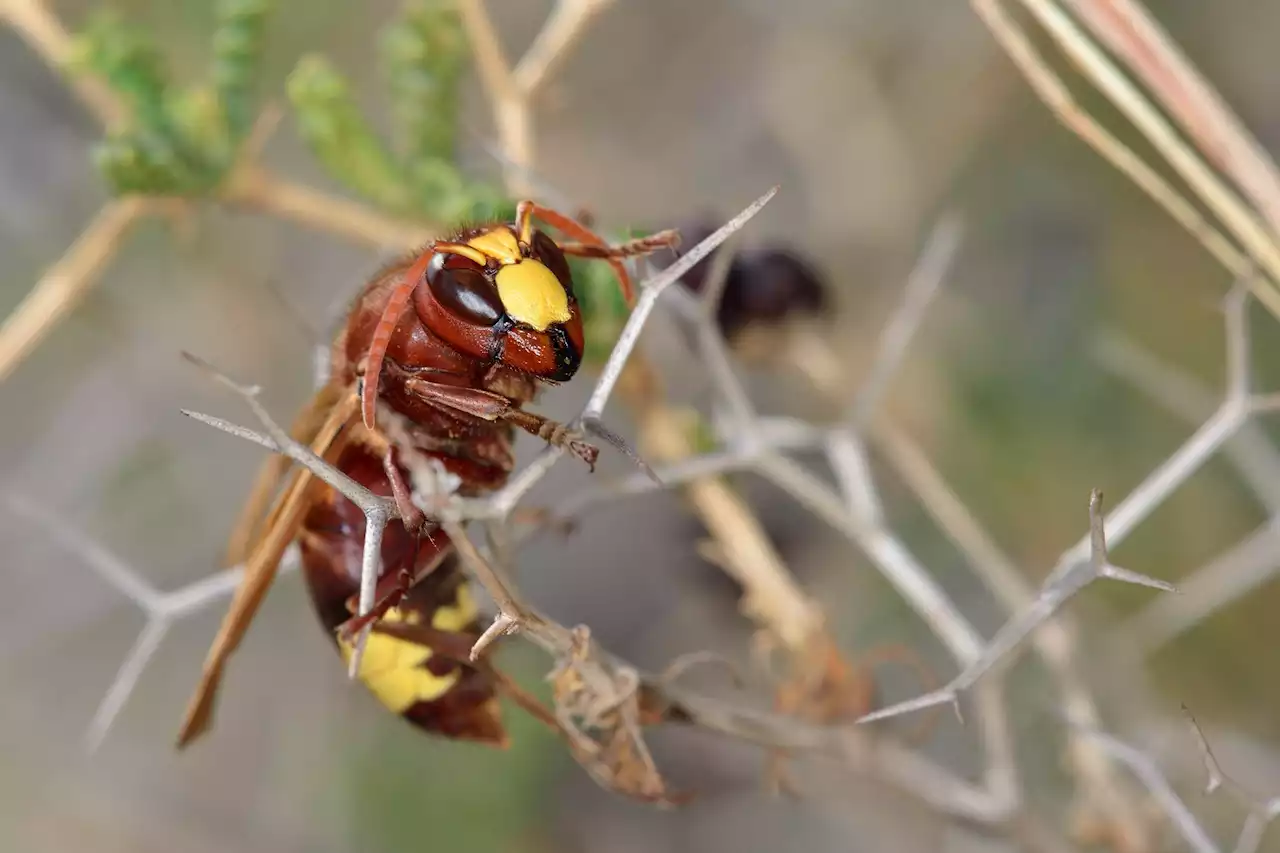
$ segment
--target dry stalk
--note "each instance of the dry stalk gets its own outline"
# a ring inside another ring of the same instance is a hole
[[[364,204],[324,193],[309,186],[292,181],[250,164],[246,165],[231,175],[218,197],[220,201],[230,206],[259,211],[312,228],[373,247],[402,249],[423,244],[439,234],[439,225],[407,221],[390,217]]]
[[[138,221],[155,210],[155,203],[140,197],[126,197],[109,202],[101,208],[87,227],[59,259],[43,274],[34,287],[0,325],[0,381],[8,376],[80,302],[96,283],[117,252],[122,240]]]
[[[1131,149],[1080,107],[1065,84],[1036,51],[1028,38],[997,0],[973,0],[973,7],[1024,76],[1035,92],[1062,124],[1082,139],[1163,208],[1236,277],[1245,277],[1253,271],[1253,265],[1249,258],[1216,227],[1202,216],[1186,197],[1176,189]]]
[[[504,180],[509,192],[519,198],[535,194],[528,177],[533,169],[535,154],[532,102],[555,66],[569,51],[595,16],[609,5],[613,0],[560,0],[523,58],[514,68],[509,64],[483,0],[460,0],[459,6],[482,83],[490,102],[495,123],[504,167]]]
[[[73,53],[73,39],[45,0],[0,0],[0,20],[12,27],[27,44],[55,71],[63,72]],[[85,105],[108,130],[118,127],[127,120],[127,110],[108,85],[94,77],[77,75],[67,80],[70,86]]]
[[[1108,43],[1120,50],[1148,86],[1167,95],[1164,105],[1186,125],[1194,125],[1199,140],[1215,139],[1208,152],[1195,151],[1070,16],[1051,0],[1020,0],[1079,70],[1099,87],[1148,139],[1227,229],[1243,252],[1196,212],[1189,202],[1153,169],[1076,104],[1065,84],[1038,54],[1023,31],[997,0],[971,0],[972,6],[1048,108],[1065,125],[1146,192],[1211,252],[1238,279],[1251,278],[1255,264],[1267,272],[1267,278],[1250,282],[1254,292],[1273,314],[1280,318],[1280,247],[1276,233],[1204,161],[1200,153],[1234,167],[1236,179],[1258,179],[1260,149],[1248,138],[1204,82],[1174,50],[1150,20],[1141,21],[1136,2],[1122,2],[1123,9],[1104,9],[1098,0],[1071,2]],[[1253,192],[1266,209],[1277,202],[1269,194],[1270,177],[1264,175]],[[1148,49],[1154,52],[1139,61],[1138,56]],[[1180,85],[1182,97],[1171,97]]]
[[[694,479],[680,488],[685,498],[706,527],[716,546],[714,563],[743,587],[742,613],[775,638],[791,653],[803,653],[822,629],[823,619],[819,607],[805,594],[762,529],[750,508],[722,477],[711,476]],[[660,381],[650,363],[636,360],[625,374],[619,392],[637,419],[640,453],[657,463],[674,464],[697,455],[687,423],[678,412],[664,404]]]
[[[1186,58],[1145,8],[1132,0],[1065,0],[1092,33],[1129,67],[1192,138],[1200,152],[1217,168],[1229,176],[1265,217],[1273,230],[1280,233],[1280,169],[1208,82]]]

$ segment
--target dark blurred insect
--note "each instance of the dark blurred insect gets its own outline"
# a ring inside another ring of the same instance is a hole
[[[317,615],[348,662],[361,629],[372,624],[357,676],[384,706],[430,734],[500,745],[507,742],[497,702],[496,674],[486,663],[469,661],[469,650],[482,629],[454,548],[446,534],[410,501],[414,465],[433,459],[458,480],[460,494],[474,496],[503,486],[513,468],[514,429],[519,428],[563,447],[593,467],[599,450],[560,424],[525,409],[543,385],[570,381],[579,369],[585,344],[582,318],[566,256],[602,259],[613,266],[628,304],[632,297],[630,279],[621,259],[676,245],[678,234],[672,230],[612,246],[573,219],[527,200],[517,204],[514,221],[468,226],[377,272],[358,295],[331,347],[329,378],[292,425],[292,436],[372,492],[394,499],[402,517],[386,527],[374,609],[364,617],[356,617],[366,518],[355,504],[306,470],[277,455],[264,464],[229,544],[227,562],[245,564],[245,576],[210,651],[177,741],[181,749],[208,729],[224,666],[244,636],[275,575],[287,546],[299,542],[304,574]],[[567,237],[561,243],[534,226],[534,217]]]
[[[735,253],[731,261],[718,307],[717,322],[723,334],[730,340],[735,340],[751,327],[767,328],[796,317],[817,315],[828,309],[830,300],[826,284],[816,269],[793,250],[777,247],[744,248]],[[680,280],[694,292],[702,292],[719,249],[699,262]],[[714,226],[701,221],[679,229],[687,245],[695,245],[715,230]],[[665,259],[656,256],[650,262],[657,266],[665,266]]]

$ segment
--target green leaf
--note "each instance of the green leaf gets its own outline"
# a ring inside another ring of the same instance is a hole
[[[460,219],[465,222],[509,222],[514,221],[516,210],[516,202],[508,197],[503,190],[486,184],[473,183],[469,186],[470,196],[467,206]]]
[[[203,162],[207,165],[212,187],[217,184],[225,170],[234,159],[236,143],[227,126],[224,108],[216,91],[210,86],[201,86],[173,94],[169,99],[168,110],[180,138],[191,140],[191,145],[199,150]]]
[[[696,411],[691,411],[690,438],[693,445],[693,451],[698,454],[707,454],[723,449],[723,444],[713,426],[706,418]]]
[[[169,123],[165,100],[169,84],[168,73],[161,55],[154,45],[125,24],[113,10],[95,12],[84,30],[75,37],[69,66],[72,73],[87,73],[99,76],[118,94],[128,107],[137,123],[160,129]]]
[[[406,177],[356,105],[345,79],[323,57],[312,55],[302,59],[287,80],[287,92],[293,106],[301,135],[317,157],[334,178],[370,200],[395,212],[403,212],[411,206]]]
[[[255,109],[253,95],[254,83],[259,73],[263,52],[266,19],[272,5],[270,0],[219,0],[216,11],[217,17],[213,38],[212,83],[224,117],[227,135],[234,141],[242,139],[252,125]]]
[[[390,88],[395,147],[405,162],[434,159],[453,161],[457,129],[457,89],[467,58],[467,42],[455,4],[436,0],[408,0],[400,19],[387,28],[381,43],[381,51]]]
[[[250,94],[262,49],[262,35],[269,0],[220,0],[213,42],[213,83],[184,91],[173,86],[161,54],[149,40],[110,12],[97,13],[75,41],[71,65],[72,73],[92,73],[102,78],[129,108],[129,123],[98,145],[94,153],[95,163],[116,192],[170,195],[198,195],[214,191],[234,160],[236,146],[250,125],[254,107]]]
[[[418,209],[429,218],[448,223],[455,223],[460,220],[471,205],[473,194],[464,177],[452,162],[438,158],[411,160],[406,167],[413,189]]]
[[[221,164],[207,160],[200,153],[189,149],[178,134],[159,133],[150,128],[144,127],[114,135],[94,147],[94,162],[117,193],[185,196],[198,195],[210,190],[218,184],[222,174]]]

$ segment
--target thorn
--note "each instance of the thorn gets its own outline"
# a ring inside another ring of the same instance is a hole
[[[889,719],[909,713],[934,707],[944,704],[949,704],[953,705],[958,716],[960,715],[957,690],[948,687],[930,693],[883,708],[860,717],[854,722],[857,725]]]
[[[505,613],[499,613],[495,618],[492,624],[486,629],[473,646],[470,652],[470,658],[473,662],[478,660],[489,646],[498,639],[516,633],[521,629],[520,620]]]
[[[243,385],[233,380],[217,368],[210,362],[186,350],[181,350],[180,354],[182,358],[208,374],[216,381],[247,398],[255,398],[261,394],[261,385]]]
[[[663,484],[655,472],[622,437],[604,425],[600,419],[595,417],[585,418],[582,424],[584,431],[598,437],[626,456],[657,485],[661,487]]]
[[[1089,506],[1090,513],[1095,516],[1100,512],[1103,499],[1103,493],[1101,489],[1095,488],[1091,490]]]
[[[348,676],[350,680],[356,680],[361,666],[365,649],[373,627],[372,622],[363,628],[356,639],[354,645],[348,668]]]
[[[1099,573],[1102,577],[1126,583],[1147,587],[1169,592],[1177,592],[1176,587],[1168,582],[1158,579],[1108,563],[1101,568]]]

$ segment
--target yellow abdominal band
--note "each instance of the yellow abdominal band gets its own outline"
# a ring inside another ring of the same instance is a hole
[[[385,707],[396,713],[402,713],[418,702],[432,701],[444,695],[458,680],[461,674],[457,669],[443,676],[436,675],[421,666],[433,655],[431,649],[404,639],[373,632],[369,635],[357,676]],[[432,620],[432,628],[452,632],[461,631],[473,621],[477,612],[468,587],[464,585],[458,588],[456,605],[438,608]],[[420,612],[393,609],[382,618],[386,623],[420,624],[422,620]],[[352,645],[340,640],[340,649],[344,662],[349,662],[352,651]]]

